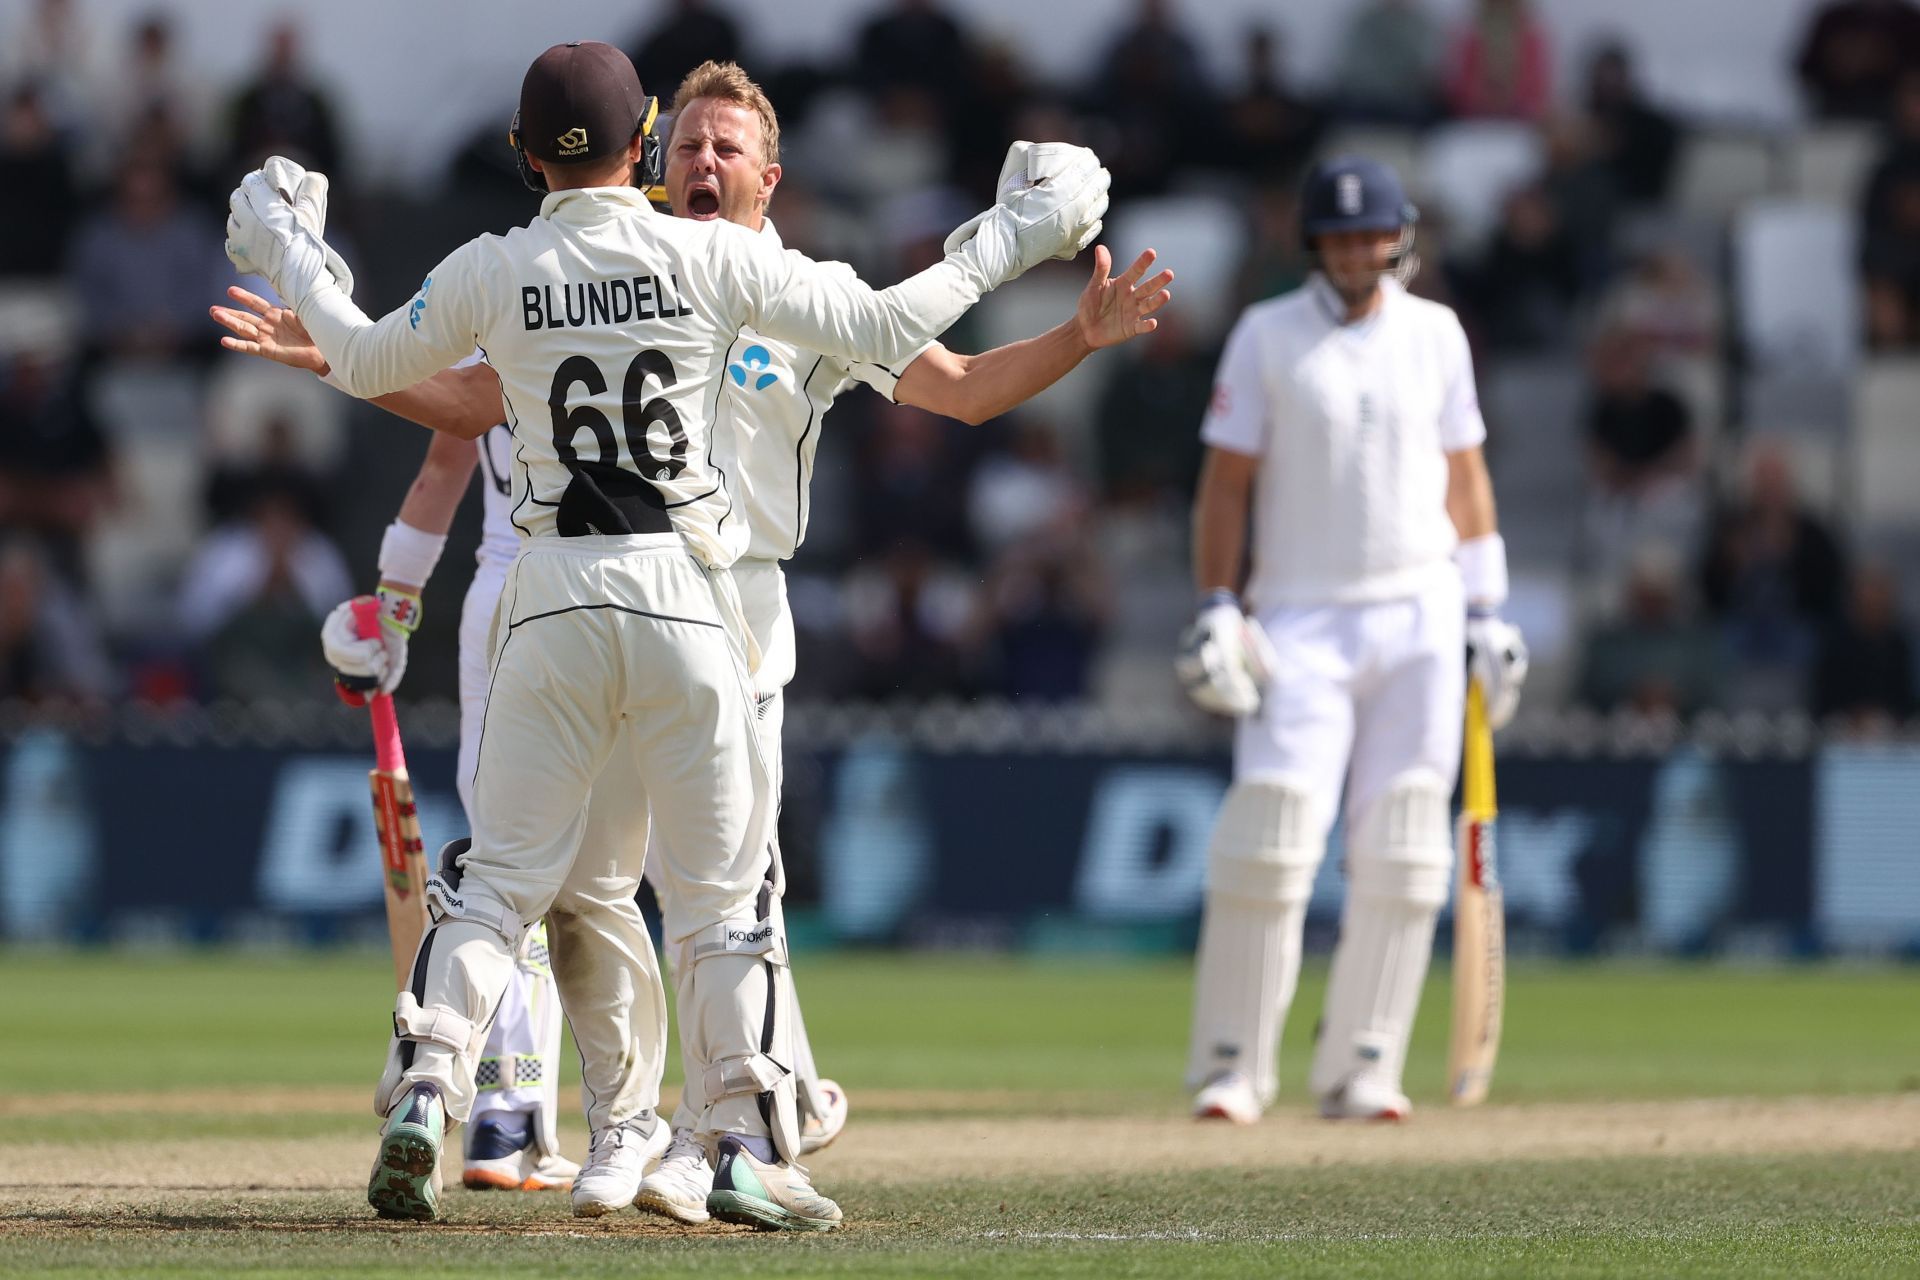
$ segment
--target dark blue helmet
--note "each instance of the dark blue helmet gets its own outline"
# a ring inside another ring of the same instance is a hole
[[[1405,281],[1418,264],[1411,252],[1414,225],[1419,211],[1408,198],[1401,181],[1390,166],[1364,156],[1342,155],[1321,162],[1312,169],[1305,181],[1301,203],[1301,230],[1304,247],[1312,253],[1316,236],[1343,231],[1401,231],[1402,241],[1394,256],[1394,274]]]

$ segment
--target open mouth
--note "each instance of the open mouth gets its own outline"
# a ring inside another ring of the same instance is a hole
[[[710,184],[702,183],[690,187],[687,196],[686,215],[696,220],[712,220],[720,217],[720,203],[717,189]]]

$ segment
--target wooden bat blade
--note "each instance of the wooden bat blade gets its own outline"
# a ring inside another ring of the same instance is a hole
[[[375,769],[369,773],[375,821],[381,851],[383,891],[398,990],[408,987],[413,959],[429,920],[424,894],[427,871],[415,800],[409,777],[404,771],[388,772]]]
[[[1494,780],[1492,736],[1486,717],[1483,691],[1475,681],[1469,685],[1463,747],[1462,808],[1458,831],[1452,984],[1452,1024],[1447,1074],[1449,1099],[1454,1105],[1469,1106],[1483,1101],[1489,1089],[1502,1031],[1505,967],[1503,898],[1498,876],[1496,838],[1497,807]]]

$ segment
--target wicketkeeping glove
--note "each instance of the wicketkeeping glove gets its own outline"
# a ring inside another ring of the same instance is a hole
[[[270,168],[250,172],[230,195],[225,252],[238,271],[263,276],[295,311],[314,288],[325,280],[351,294],[353,279],[343,260],[322,238],[327,202],[327,180],[323,174],[309,173],[290,161],[277,157],[268,161]],[[292,189],[275,186],[275,180],[295,183]]]
[[[1205,712],[1239,718],[1258,710],[1264,689],[1277,671],[1277,658],[1260,624],[1246,615],[1231,592],[1218,591],[1208,598],[1195,619],[1183,634],[1174,668],[1190,698]]]
[[[351,600],[341,603],[326,617],[321,635],[324,656],[336,673],[336,690],[349,706],[362,706],[369,694],[393,692],[402,679],[407,663],[408,643],[422,616],[420,596],[383,587],[375,594],[380,608],[381,635],[371,639],[359,637]]]
[[[1509,723],[1516,712],[1530,664],[1528,649],[1518,628],[1490,611],[1470,612],[1466,625],[1467,669],[1469,677],[1478,679],[1485,697],[1489,726],[1496,731]]]
[[[998,204],[969,220],[948,236],[943,246],[948,253],[961,252],[974,259],[993,287],[1006,283],[1048,258],[1070,259],[1098,237],[1108,205],[1109,174],[1091,150],[1067,144],[1014,142],[1000,175]]]

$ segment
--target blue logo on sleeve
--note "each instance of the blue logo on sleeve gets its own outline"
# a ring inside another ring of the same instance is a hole
[[[417,330],[422,315],[427,305],[427,295],[432,285],[432,277],[428,276],[424,281],[420,289],[411,303],[409,311],[409,320],[410,328]]]
[[[743,352],[741,361],[729,364],[728,371],[737,386],[747,387],[750,376],[758,375],[753,377],[752,390],[764,390],[779,380],[778,371],[769,371],[771,356],[767,349],[755,343]]]

